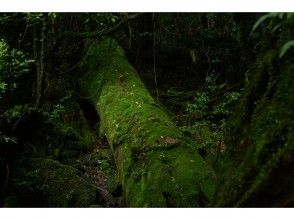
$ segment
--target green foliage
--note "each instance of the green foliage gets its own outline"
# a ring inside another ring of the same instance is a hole
[[[0,95],[4,93],[10,93],[15,89],[17,88],[19,82],[18,82],[21,76],[29,72],[30,70],[30,64],[34,61],[29,59],[28,59],[26,55],[21,51],[16,49],[11,49],[7,43],[2,38],[0,41]]]
[[[196,95],[195,102],[187,105],[186,111],[189,113],[200,114],[206,114],[206,112],[205,112],[208,108],[208,107],[210,100],[207,94],[203,92],[197,92]]]
[[[258,28],[261,26],[265,27],[264,28],[264,32],[266,36],[264,41],[267,42],[266,39],[274,39],[277,43],[275,44],[278,50],[280,50],[279,57],[282,58],[294,45],[293,37],[294,19],[294,13],[268,13],[260,18],[255,24],[252,29],[251,33],[251,37],[254,33],[256,33]],[[263,41],[259,43],[263,43],[265,48],[269,45],[273,45],[273,41],[269,40],[268,44],[264,43]]]
[[[50,123],[52,123],[60,120],[61,117],[65,110],[65,107],[61,104],[57,104],[52,107],[51,111],[43,111],[42,113],[45,118],[46,121]]]
[[[109,161],[110,160],[100,159],[96,161],[98,162],[97,163],[99,167],[102,171],[107,170],[111,168],[111,164],[110,166]]]
[[[237,101],[240,95],[240,93],[238,92],[226,92],[224,95],[224,101],[223,101],[215,106],[213,108],[211,113],[213,116],[217,116],[221,115],[228,116],[232,113],[231,108],[232,104],[235,104]]]
[[[191,118],[194,118],[194,122],[190,119],[189,123],[181,127],[181,130],[188,134],[195,140],[199,143],[198,148],[199,150],[206,159],[208,161],[214,166],[219,157],[219,154],[224,151],[224,132],[226,125],[226,120],[232,113],[232,108],[234,104],[239,100],[240,93],[236,91],[229,91],[225,84],[218,84],[216,76],[211,74],[206,77],[205,87],[204,85],[201,92],[197,92],[193,102],[186,105],[186,111]]]
[[[2,134],[2,132],[0,132],[0,143],[4,143],[6,144],[11,143],[16,144],[17,142],[17,138],[12,136],[7,136],[9,135]]]
[[[119,17],[113,13],[89,13],[91,14],[86,14],[85,23],[91,30],[91,28],[100,29],[105,29],[110,28],[114,25],[119,21]]]
[[[5,82],[0,82],[0,88],[1,92],[5,90],[7,85]]]
[[[251,31],[251,36],[261,25],[261,24],[265,23],[265,21],[269,20],[271,21],[273,19],[282,19],[285,13],[269,13],[259,18],[254,25]]]
[[[218,85],[216,76],[211,74],[206,77],[206,82],[204,87],[201,92],[197,92],[193,103],[188,104],[186,108],[187,113],[196,114],[200,118],[209,120],[213,119],[217,119],[217,121],[221,121],[232,113],[231,110],[231,106],[238,100],[239,96],[239,92],[232,92],[224,90],[226,86],[225,84]]]
[[[16,49],[11,49],[7,43],[7,42],[2,39],[0,41],[0,100],[1,104],[0,109],[0,119],[2,119],[8,123],[12,123],[16,119],[20,117],[23,111],[23,105],[13,105],[12,103],[8,103],[6,99],[10,99],[13,93],[18,89],[21,82],[21,77],[26,74],[30,71],[30,64],[33,60],[29,60],[25,54],[21,51]],[[7,144],[11,143],[13,144],[17,143],[17,138],[13,136],[0,132],[0,143]]]
[[[47,109],[42,109],[41,114],[43,115],[45,122],[49,123],[53,123],[60,122],[61,120],[62,115],[66,110],[66,105],[70,100],[72,97],[72,93],[69,92],[56,104],[49,107],[51,108]]]
[[[31,26],[38,24],[40,24],[42,21],[44,17],[44,13],[26,13],[25,19],[26,19],[28,25]],[[53,14],[52,16],[54,16]]]
[[[288,51],[292,48],[294,47],[294,40],[291,40],[289,41],[283,45],[280,51],[279,57],[282,58],[287,52]]]
[[[254,25],[251,31],[251,36],[256,32],[259,27],[263,26],[268,29],[269,29],[271,33],[276,33],[274,32],[280,31],[286,26],[293,26],[294,17],[294,13],[268,13],[257,20],[257,21]]]
[[[12,16],[9,14],[4,14],[6,13],[2,14],[1,12],[0,19],[0,25],[5,25],[6,24],[11,20]]]
[[[8,122],[9,124],[13,119],[18,118],[23,114],[23,112],[24,106],[22,105],[15,105],[13,106],[6,111],[5,111],[3,115],[6,119]]]
[[[57,16],[58,18],[58,13],[50,12],[49,14],[48,12],[48,16],[52,21],[56,20]]]
[[[5,93],[7,87],[7,83],[3,82],[0,81],[0,100],[3,93]]]

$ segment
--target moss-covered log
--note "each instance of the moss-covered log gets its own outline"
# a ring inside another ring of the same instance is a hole
[[[87,96],[94,104],[101,118],[100,127],[100,135],[105,135],[112,148],[115,158],[119,176],[127,206],[134,207],[178,207],[207,206],[214,194],[214,186],[215,178],[213,170],[209,167],[197,152],[197,144],[190,142],[173,123],[160,105],[154,101],[135,70],[128,62],[122,49],[115,40],[107,39],[99,43],[92,43],[89,47],[79,69],[85,74],[80,81],[80,85],[83,95]]]

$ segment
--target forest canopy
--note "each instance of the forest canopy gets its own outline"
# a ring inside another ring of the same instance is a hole
[[[294,13],[0,13],[0,207],[294,207],[294,135],[293,131],[294,115],[294,79],[293,75]]]

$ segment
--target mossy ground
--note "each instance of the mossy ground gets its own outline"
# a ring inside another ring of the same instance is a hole
[[[64,165],[56,161],[49,159],[35,158],[15,163],[15,169],[13,169],[13,175],[11,181],[17,196],[16,199],[16,204],[12,204],[8,200],[4,206],[12,206],[43,207],[86,207],[95,203],[96,197],[95,188],[90,185],[80,174],[77,170],[70,166]]]

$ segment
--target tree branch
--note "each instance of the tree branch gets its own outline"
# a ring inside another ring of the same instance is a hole
[[[97,31],[87,32],[81,32],[83,33],[75,32],[65,32],[64,35],[69,38],[75,38],[79,39],[88,38],[98,38],[103,36],[112,34],[118,30],[127,22],[134,19],[139,17],[145,14],[146,13],[138,13],[136,14],[135,14],[128,16],[113,27],[111,28]]]

